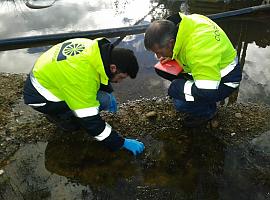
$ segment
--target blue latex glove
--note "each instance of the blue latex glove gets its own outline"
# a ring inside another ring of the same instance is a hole
[[[144,148],[145,148],[143,143],[133,139],[126,139],[125,138],[123,147],[128,150],[132,152],[135,156],[143,152]]]
[[[117,111],[117,103],[116,99],[112,93],[109,93],[110,99],[110,105],[108,111],[114,113],[118,112]]]

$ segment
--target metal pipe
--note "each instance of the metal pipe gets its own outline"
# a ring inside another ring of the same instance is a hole
[[[68,39],[80,37],[92,39],[100,37],[105,37],[109,38],[116,37],[122,37],[128,35],[144,33],[149,25],[147,24],[145,25],[137,25],[133,26],[116,28],[87,31],[75,32],[55,34],[44,35],[23,37],[11,38],[0,40],[0,51],[4,51],[9,50],[26,48],[39,46],[52,45],[64,41]],[[257,11],[261,11],[269,9],[270,5],[259,5],[261,6],[256,6],[230,11],[209,15],[207,16],[212,19],[218,19],[246,14],[251,13]]]
[[[24,37],[12,38],[0,40],[0,51],[19,49],[30,47],[34,47],[50,45],[59,43],[68,39],[81,37],[84,38],[95,39],[93,38],[105,37],[109,38],[130,35],[135,34],[139,34],[145,32],[145,31],[148,26],[149,25],[137,25],[139,26],[135,26],[116,28],[108,29],[104,29],[89,31],[74,32],[66,33],[54,34],[35,36]]]
[[[229,11],[215,14],[208,15],[209,18],[213,20],[218,19],[229,17],[237,16],[239,15],[248,14],[253,12],[266,10],[270,9],[270,5],[259,5],[261,6],[256,6],[245,8],[240,9],[236,10]]]

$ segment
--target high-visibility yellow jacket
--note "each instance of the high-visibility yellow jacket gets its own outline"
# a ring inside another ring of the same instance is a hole
[[[193,78],[197,87],[200,88],[217,88],[222,77],[222,72],[229,64],[233,62],[236,56],[236,52],[232,44],[227,36],[223,30],[214,22],[208,18],[204,16],[196,14],[189,15],[185,15],[180,13],[182,19],[179,27],[173,52],[173,58],[177,60],[183,66],[185,73],[192,73]]]
[[[47,100],[55,102],[64,101],[75,114],[83,127],[96,139],[103,142],[113,150],[119,149],[124,144],[124,139],[106,123],[99,115],[99,102],[97,99],[97,93],[101,84],[108,85],[109,79],[105,71],[104,63],[109,63],[110,61],[103,62],[101,52],[102,44],[110,46],[109,54],[111,52],[112,46],[108,40],[104,39],[99,39],[93,40],[81,38],[74,38],[58,44],[54,46],[40,56],[33,67],[31,75],[31,81],[36,90]]]
[[[33,75],[41,85],[47,89],[54,95],[61,100],[65,101],[72,110],[76,111],[82,109],[98,107],[99,103],[96,99],[97,91],[99,90],[100,84],[108,85],[108,78],[105,72],[98,44],[98,40],[92,40],[80,38],[78,39],[72,39],[56,45],[40,56],[40,57],[35,64],[33,70]]]
[[[226,85],[234,89],[238,87],[241,79],[241,74],[240,69],[234,70],[238,65],[238,61],[235,49],[224,31],[214,22],[205,16],[199,15],[198,14],[186,15],[179,13],[181,20],[179,25],[173,52],[172,58],[176,60],[183,68],[185,73],[189,73],[192,77],[192,80],[177,80],[177,83],[172,83],[169,89],[169,95],[175,98],[182,99],[186,101],[218,101],[220,92],[218,90],[221,83]]]

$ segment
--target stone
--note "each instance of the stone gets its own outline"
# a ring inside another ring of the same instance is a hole
[[[251,144],[252,148],[258,152],[258,151],[262,153],[266,156],[270,156],[270,131],[268,131],[264,133],[258,137],[254,138],[251,142]]]
[[[242,117],[241,113],[235,113],[235,117],[238,118],[242,118]]]
[[[157,117],[157,113],[155,111],[151,111],[145,114],[147,115],[144,115],[148,118],[156,118]]]

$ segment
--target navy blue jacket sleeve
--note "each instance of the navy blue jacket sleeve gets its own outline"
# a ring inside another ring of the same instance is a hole
[[[122,137],[106,123],[105,122],[100,116],[99,113],[98,115],[81,118],[79,118],[79,120],[80,124],[84,127],[89,134],[104,144],[112,150],[114,151],[117,150],[122,147],[124,142],[124,138]]]

